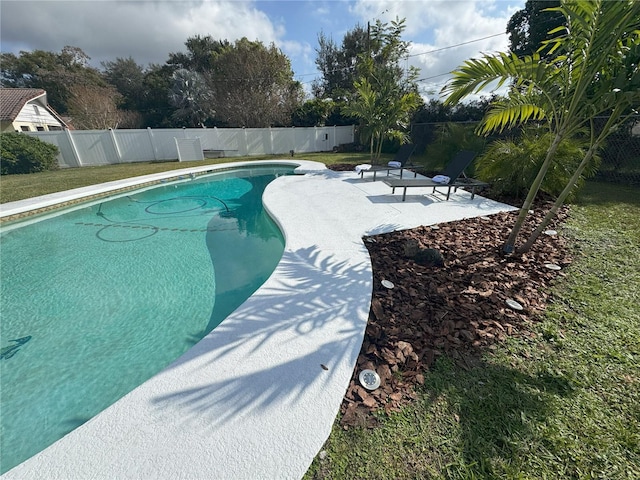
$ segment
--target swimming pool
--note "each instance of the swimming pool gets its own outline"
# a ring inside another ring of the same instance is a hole
[[[262,207],[261,196],[267,184],[280,175],[292,173],[293,167],[254,167],[249,170],[238,169],[137,191],[84,205],[28,225],[10,225],[1,232],[2,261],[0,266],[2,322],[1,327],[2,357],[0,361],[2,414],[0,419],[2,459],[1,472],[5,472],[76,428],[172,362],[221,322],[267,279],[283,254],[284,238]]]

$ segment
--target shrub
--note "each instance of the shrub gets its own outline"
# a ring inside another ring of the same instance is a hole
[[[448,123],[443,125],[441,130],[436,135],[436,139],[426,147],[426,160],[425,167],[430,170],[437,171],[441,170],[455,155],[459,150],[471,150],[479,153],[485,149],[487,141],[483,137],[479,136],[475,133],[476,124],[464,124]],[[471,166],[466,173],[471,176],[473,173],[473,167]]]
[[[535,129],[524,130],[521,137],[517,139],[497,140],[491,143],[486,151],[476,161],[475,175],[482,180],[492,184],[492,189],[496,194],[509,196],[519,199],[524,198],[538,173],[546,157],[547,151],[553,139],[553,134],[547,132],[541,133]],[[579,138],[565,139],[560,145],[542,183],[540,190],[555,198],[560,194],[581,162],[589,146],[589,142]],[[569,201],[587,178],[594,175],[600,162],[600,156],[595,156],[591,163],[585,170],[569,198]]]
[[[56,146],[42,141],[37,138],[27,135],[19,133],[4,133],[0,135],[0,174],[4,175],[11,174],[17,174],[32,173],[49,170],[54,170],[58,168],[57,156],[59,151]]]

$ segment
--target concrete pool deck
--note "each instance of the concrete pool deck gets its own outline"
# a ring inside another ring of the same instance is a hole
[[[514,210],[509,206],[458,190],[447,202],[442,195],[431,195],[431,189],[412,189],[405,202],[384,183],[349,172],[332,172],[319,163],[294,160],[225,164],[219,168],[262,164],[299,165],[298,175],[280,177],[268,185],[263,198],[265,206],[283,231],[286,241],[283,257],[267,282],[214,330],[170,366],[43,451],[4,474],[2,479],[135,479],[218,478],[222,479],[301,478],[329,435],[357,359],[367,321],[373,285],[383,279],[372,278],[371,264],[362,236]],[[30,199],[28,208],[25,201],[2,205],[0,215],[37,207],[37,199]],[[217,165],[156,174],[154,179],[218,169]],[[126,187],[122,182],[110,182],[110,188]]]

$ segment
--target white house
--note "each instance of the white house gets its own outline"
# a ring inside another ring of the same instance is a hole
[[[46,91],[42,89],[20,88],[0,88],[0,132],[27,131],[50,131],[67,129],[68,127],[58,114],[48,105]]]

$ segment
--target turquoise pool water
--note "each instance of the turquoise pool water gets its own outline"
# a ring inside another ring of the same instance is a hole
[[[230,171],[147,189],[85,206],[24,226],[9,226],[0,233],[0,304],[2,357],[0,361],[0,473],[5,472],[67,434],[171,363],[209,332],[245,300],[270,276],[282,255],[284,243],[280,230],[262,209],[262,194],[267,184],[280,175],[293,173],[290,167],[269,167]]]

